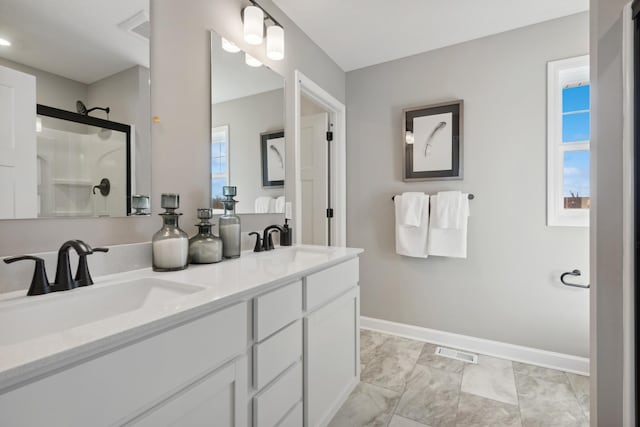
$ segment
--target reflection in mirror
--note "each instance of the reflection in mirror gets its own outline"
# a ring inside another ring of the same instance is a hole
[[[0,6],[0,28],[9,45],[0,47],[0,183],[0,219],[70,216],[119,216],[147,214],[151,189],[150,163],[151,157],[149,44],[150,29],[148,0],[133,0],[125,2],[105,2],[97,0],[67,0],[60,2],[41,0],[3,0]]]
[[[285,213],[284,185],[285,161],[284,78],[264,65],[249,66],[243,51],[230,52],[229,42],[212,32],[211,37],[212,134],[211,157],[211,186],[212,208],[222,210],[222,187],[226,185],[236,186],[238,191],[236,212],[241,214],[256,213]],[[223,49],[223,39],[227,49]]]

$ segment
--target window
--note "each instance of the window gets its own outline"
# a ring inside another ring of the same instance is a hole
[[[547,190],[547,225],[552,226],[589,226],[590,188],[590,105],[589,55],[548,63],[548,78],[547,169],[548,173]]]
[[[229,179],[229,148],[228,143],[229,129],[227,125],[212,128],[211,159],[211,187],[212,209],[224,209],[221,201],[223,197],[222,191],[224,186],[228,185]]]

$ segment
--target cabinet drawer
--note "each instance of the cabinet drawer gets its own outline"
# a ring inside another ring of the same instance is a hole
[[[280,378],[255,397],[254,398],[254,427],[273,427],[281,420],[294,405],[302,399],[302,366],[300,362],[292,367]]]
[[[0,395],[0,424],[10,426],[104,426],[119,425],[162,401],[213,369],[236,356],[246,352],[247,304],[241,303],[207,315],[101,356],[73,366],[68,369]],[[29,409],[25,406],[35,396],[47,396],[37,402],[37,410]],[[76,390],[71,410],[69,404],[69,393],[60,391]]]
[[[246,425],[246,388],[241,387],[246,377],[246,363],[243,357],[235,362],[213,372],[144,415],[130,423],[126,427],[189,426],[203,426],[230,427]]]
[[[303,424],[303,406],[300,401],[285,417],[278,425],[278,427],[301,427]]]
[[[302,289],[301,280],[297,282],[287,285],[257,297],[254,300],[254,337],[256,341],[260,341],[302,316]]]
[[[253,383],[255,388],[260,389],[274,379],[288,367],[301,358],[302,351],[302,322],[299,320],[270,337],[261,343],[254,345],[254,362]]]
[[[305,280],[305,309],[308,311],[313,309],[348,290],[348,289],[357,285],[359,278],[359,263],[357,258],[356,258],[308,276]]]

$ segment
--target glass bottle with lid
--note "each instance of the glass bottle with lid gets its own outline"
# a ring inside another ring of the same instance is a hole
[[[219,231],[223,246],[223,254],[224,258],[236,258],[240,256],[241,248],[241,228],[240,219],[235,212],[235,205],[237,202],[233,197],[237,194],[237,190],[235,186],[223,186],[223,195],[225,198],[222,202],[224,206],[224,214],[219,217]]]
[[[205,264],[221,262],[223,254],[223,244],[221,239],[212,233],[213,224],[209,221],[212,217],[212,209],[208,208],[199,208],[197,216],[201,221],[197,226],[200,232],[189,240],[189,252],[190,262],[194,264]]]
[[[171,271],[182,270],[188,267],[189,245],[188,235],[178,227],[178,219],[181,214],[175,212],[179,205],[179,194],[161,194],[161,206],[166,212],[158,214],[163,217],[163,225],[161,229],[154,234],[152,241],[152,262],[154,271]]]

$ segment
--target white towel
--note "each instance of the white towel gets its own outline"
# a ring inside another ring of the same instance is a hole
[[[284,213],[285,211],[285,196],[281,196],[275,199],[275,203],[274,212],[277,213]]]
[[[263,196],[256,198],[256,199],[254,203],[254,212],[257,213],[269,213],[270,211],[271,204],[274,198],[270,197]]]
[[[459,216],[460,228],[438,228],[433,220],[430,223],[429,230],[428,253],[429,255],[459,258],[467,258],[467,227],[469,212],[469,204],[468,195],[464,194],[459,211]],[[430,200],[431,208],[432,212],[436,212],[438,208],[439,196],[432,196]]]
[[[429,228],[429,196],[421,193],[423,200],[419,227],[403,225],[402,220],[402,199],[404,195],[395,197],[394,201],[395,205],[396,229],[396,252],[400,255],[411,257],[423,258],[427,258],[428,254],[427,248]]]
[[[433,227],[443,229],[457,229],[461,228],[461,210],[465,196],[459,191],[446,191],[437,193],[437,202],[436,207],[432,206],[431,215],[431,220],[433,224]]]
[[[425,194],[421,192],[404,192],[400,198],[400,224],[407,226],[420,227],[423,216],[423,210],[428,209],[428,205],[425,209]]]

